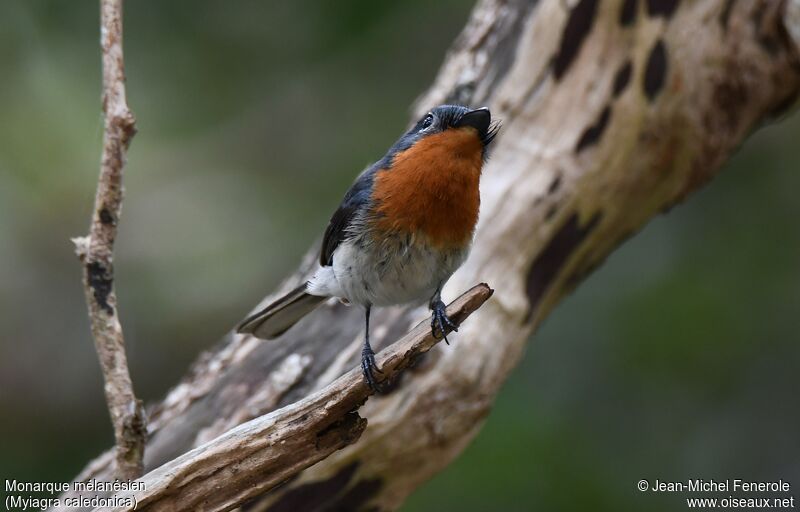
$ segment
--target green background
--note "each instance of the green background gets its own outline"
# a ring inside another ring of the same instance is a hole
[[[403,510],[684,510],[683,495],[643,494],[634,489],[638,480],[705,478],[785,479],[800,487],[800,414],[798,410],[800,267],[800,172],[800,121],[796,116],[761,130],[745,144],[713,183],[626,243],[547,319],[505,387],[482,432],[459,460],[413,495]],[[137,0],[126,5],[125,36],[129,98],[140,128],[131,148],[116,262],[119,301],[137,392],[149,402],[157,401],[176,382],[196,355],[217,340],[288,273],[320,232],[351,180],[368,163],[378,158],[406,126],[409,106],[432,80],[448,46],[464,24],[472,3],[453,0],[388,2],[349,1],[239,2]],[[86,233],[98,170],[101,130],[97,3],[5,0],[0,9],[0,479],[67,481],[112,441],[99,371],[89,334],[78,265],[68,238]]]

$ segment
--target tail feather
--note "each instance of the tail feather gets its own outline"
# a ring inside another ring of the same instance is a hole
[[[312,295],[307,292],[306,282],[303,284],[288,293],[261,310],[244,319],[237,327],[237,333],[248,333],[262,339],[272,339],[282,334],[329,297]]]

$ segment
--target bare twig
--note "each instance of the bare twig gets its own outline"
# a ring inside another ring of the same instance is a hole
[[[143,490],[117,493],[118,502],[136,502],[136,511],[209,511],[229,510],[291,478],[301,471],[338,450],[358,440],[367,423],[357,412],[372,392],[364,382],[360,368],[355,368],[314,394],[283,408],[245,423],[152,471],[141,479]],[[432,337],[430,323],[427,319],[419,324],[402,338],[378,354],[378,360],[385,378],[391,382],[420,355],[431,349],[439,340]],[[481,306],[494,292],[485,284],[479,284],[464,293],[447,308],[448,316],[460,323]],[[133,506],[123,506],[98,510],[132,510]]]
[[[103,106],[105,122],[102,160],[89,236],[73,240],[84,267],[84,285],[93,335],[104,378],[106,398],[114,428],[116,443],[116,475],[123,479],[135,478],[141,475],[146,429],[144,410],[141,403],[134,395],[126,358],[123,335],[116,308],[116,298],[113,286],[113,248],[123,195],[122,176],[126,151],[135,132],[135,120],[126,103],[123,51],[122,46],[122,0],[101,0],[101,40],[103,71]]]

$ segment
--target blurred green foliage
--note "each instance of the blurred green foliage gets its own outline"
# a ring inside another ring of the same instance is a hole
[[[713,184],[627,242],[548,319],[503,391],[483,430],[461,458],[412,497],[404,510],[673,510],[683,506],[676,495],[643,495],[634,489],[639,478],[782,478],[800,486],[798,387],[800,271],[798,118],[764,129],[750,140]],[[116,262],[120,305],[137,392],[150,402],[161,398],[199,352],[212,344],[288,272],[320,231],[351,180],[368,162],[377,159],[407,124],[408,105],[431,82],[447,47],[463,25],[472,3],[457,0],[388,2],[347,1],[237,2],[139,0],[126,4],[125,37],[129,98],[140,130],[131,147]],[[101,131],[97,3],[8,0],[0,5],[0,293],[0,478],[66,481],[112,440],[86,317],[78,266],[68,239],[86,232],[98,169]]]

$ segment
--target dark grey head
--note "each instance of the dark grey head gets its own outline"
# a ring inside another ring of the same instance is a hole
[[[501,124],[492,122],[490,110],[486,107],[474,109],[458,105],[441,105],[433,109],[418,120],[416,124],[395,143],[381,162],[381,167],[388,166],[395,154],[410,148],[418,141],[427,136],[442,132],[448,129],[458,129],[468,127],[474,128],[483,146],[485,158],[487,149],[498,133]]]
[[[460,128],[469,126],[476,129],[485,148],[490,144],[499,130],[499,124],[492,125],[491,113],[487,107],[472,109],[463,106],[453,105],[441,105],[432,110],[420,119],[407,135],[419,134],[423,136],[429,134],[441,132],[449,128]]]

